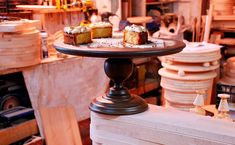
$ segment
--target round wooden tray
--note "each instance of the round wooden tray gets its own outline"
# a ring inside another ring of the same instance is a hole
[[[59,40],[54,43],[54,46],[58,51],[66,54],[84,56],[93,57],[122,58],[143,57],[158,56],[167,55],[179,52],[186,46],[183,42],[179,41],[163,39],[150,39],[148,44],[140,45],[135,45],[125,44],[122,42],[122,38],[104,38],[102,39],[93,39],[93,43],[82,45],[76,46],[65,44],[62,39]]]

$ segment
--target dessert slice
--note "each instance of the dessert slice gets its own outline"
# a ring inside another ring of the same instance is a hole
[[[148,42],[148,36],[147,29],[145,27],[136,25],[132,24],[134,25],[128,26],[126,26],[124,30],[124,33],[123,42],[132,44],[136,45],[145,44]]]
[[[77,45],[82,44],[86,44],[92,42],[91,37],[91,31],[88,27],[82,26],[78,26],[76,27],[65,27],[64,30],[64,43],[68,44]]]
[[[94,23],[90,25],[91,30],[91,34],[92,38],[107,38],[112,37],[112,24],[108,22],[97,22],[99,23]]]

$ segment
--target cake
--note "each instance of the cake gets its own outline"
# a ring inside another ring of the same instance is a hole
[[[64,30],[64,43],[68,44],[77,45],[82,44],[86,44],[92,42],[91,37],[91,31],[88,27],[82,26],[78,26],[76,27],[65,27]]]
[[[90,24],[91,32],[92,39],[93,38],[107,38],[112,37],[112,24],[108,22],[97,22],[99,23],[94,23]]]
[[[145,44],[148,42],[148,34],[146,28],[142,26],[134,25],[134,24],[130,26],[126,26],[124,30],[124,34],[123,41],[124,43],[128,43],[136,45]]]

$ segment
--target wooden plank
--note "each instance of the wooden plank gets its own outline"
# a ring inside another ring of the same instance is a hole
[[[196,41],[196,37],[195,39],[196,35],[195,37],[196,33],[196,29],[197,19],[198,18],[194,17],[192,25],[192,42],[195,42]]]
[[[28,121],[17,125],[12,127],[7,128],[0,130],[0,141],[1,145],[8,145],[15,142],[23,139],[30,136],[38,133],[38,129],[36,120],[34,119],[29,121]]]
[[[206,19],[206,23],[204,35],[204,42],[208,42],[209,40],[210,33],[212,20],[212,15],[214,7],[213,5],[210,5],[209,11],[208,15]]]
[[[202,0],[198,0],[200,1],[198,2],[200,7],[199,8],[198,12],[199,10],[199,16],[197,16],[198,20],[197,18],[196,31],[196,40],[194,41],[199,42],[200,40],[201,35],[200,37],[201,32],[201,28],[202,22],[201,23],[202,9]]]
[[[201,22],[202,23],[201,26],[200,39],[199,37],[200,41],[199,39],[200,42],[204,40],[205,26],[206,20],[206,16],[202,16],[201,19],[202,17]]]
[[[48,108],[44,107],[41,107],[40,111],[41,115],[44,133],[47,145],[82,145],[81,137],[80,134],[77,122],[75,113],[72,107],[66,106],[62,106],[58,107],[52,107]]]

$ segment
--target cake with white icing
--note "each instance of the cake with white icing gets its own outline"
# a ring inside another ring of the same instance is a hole
[[[91,32],[90,28],[83,26],[78,26],[76,27],[65,27],[64,30],[64,43],[73,45],[86,44],[92,42],[91,37]]]
[[[108,22],[97,22],[99,23],[94,23],[90,24],[91,31],[91,35],[93,39],[98,38],[107,38],[112,37],[112,24]]]
[[[136,45],[145,44],[148,42],[148,35],[147,30],[146,28],[142,26],[136,25],[132,24],[134,25],[128,26],[126,26],[124,30],[123,42],[126,43],[132,44]]]

